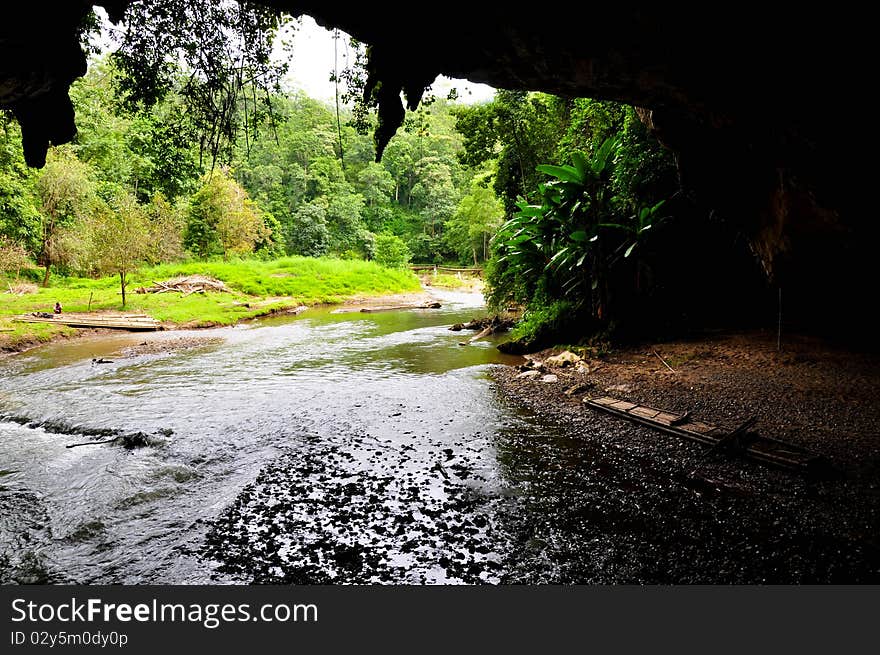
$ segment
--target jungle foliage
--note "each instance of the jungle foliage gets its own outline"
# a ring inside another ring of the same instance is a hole
[[[135,2],[126,16],[118,52],[93,59],[88,74],[71,88],[80,132],[74,144],[51,151],[46,168],[37,172],[24,166],[17,124],[0,115],[0,249],[6,270],[19,269],[22,253],[43,267],[44,284],[52,272],[119,276],[123,291],[132,268],[186,260],[334,256],[344,259],[368,259],[396,269],[410,262],[487,266],[489,304],[498,309],[517,303],[527,309],[522,335],[537,344],[545,333],[593,334],[621,322],[639,320],[682,279],[661,269],[659,253],[695,226],[680,195],[672,158],[648,132],[634,108],[610,102],[501,90],[490,103],[467,106],[429,96],[388,143],[379,162],[370,130],[377,127],[369,102],[333,107],[279,86],[285,67],[271,58],[271,42],[287,19],[250,3]],[[363,50],[356,43],[359,64],[333,76],[347,88],[344,100],[365,89]]]
[[[508,219],[493,238],[488,273],[490,304],[499,309],[512,303],[526,306],[526,319],[519,333],[525,342],[536,344],[563,334],[582,335],[602,331],[623,315],[622,305],[630,306],[634,298],[651,292],[652,238],[670,216],[667,202],[678,190],[672,159],[647,131],[632,107],[589,99],[567,100],[541,94],[500,91],[492,104],[457,110],[457,126],[464,136],[462,161],[474,166],[494,162],[496,172],[492,187],[505,208]]]

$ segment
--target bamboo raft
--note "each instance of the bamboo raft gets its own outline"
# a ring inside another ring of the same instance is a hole
[[[831,465],[824,458],[800,446],[757,434],[748,430],[755,421],[751,419],[733,431],[727,431],[715,425],[692,419],[689,412],[678,414],[610,397],[585,398],[583,402],[589,407],[657,429],[661,431],[709,446],[708,452],[722,449],[735,452],[757,461],[787,469],[814,473],[827,470]]]
[[[29,315],[18,316],[12,319],[14,322],[54,324],[80,328],[100,328],[121,329],[133,331],[153,331],[162,329],[159,321],[144,314],[56,314],[48,317]]]

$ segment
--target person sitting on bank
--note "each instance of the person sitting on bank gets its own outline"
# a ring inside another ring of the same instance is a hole
[[[61,302],[56,302],[54,308],[54,313],[57,314],[61,314],[62,312],[62,307],[60,303]]]

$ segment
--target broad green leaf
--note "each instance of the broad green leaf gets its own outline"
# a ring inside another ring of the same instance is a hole
[[[605,227],[610,228],[619,229],[630,232],[635,231],[631,227],[624,225],[616,223],[601,223],[597,225],[600,227]]]
[[[574,241],[581,242],[586,241],[588,237],[587,232],[583,230],[579,230],[569,234],[569,238]]]
[[[592,166],[594,173],[601,174],[608,168],[610,158],[615,152],[620,142],[614,137],[608,137],[602,144],[593,157]]]
[[[566,247],[555,253],[549,262],[548,265],[549,267],[566,255],[569,249],[570,248]]]
[[[583,178],[579,173],[577,169],[571,166],[540,165],[535,168],[539,172],[553,176],[564,182],[582,184]]]
[[[572,155],[572,161],[582,180],[586,178],[589,169],[589,165],[587,160],[583,153],[579,152],[574,152]]]
[[[527,217],[537,217],[541,216],[545,213],[545,209],[541,206],[531,205],[525,205],[527,206],[522,206],[516,216]]]

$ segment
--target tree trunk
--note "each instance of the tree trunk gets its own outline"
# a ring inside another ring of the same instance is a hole
[[[125,307],[126,305],[126,285],[125,274],[122,270],[119,274],[120,276],[121,288],[122,302],[122,306]]]
[[[473,250],[474,264],[475,267],[479,266],[478,265],[478,259],[477,250],[474,246]]]
[[[50,276],[50,264],[46,262],[45,268],[45,270],[42,287],[48,287],[48,284]]]

